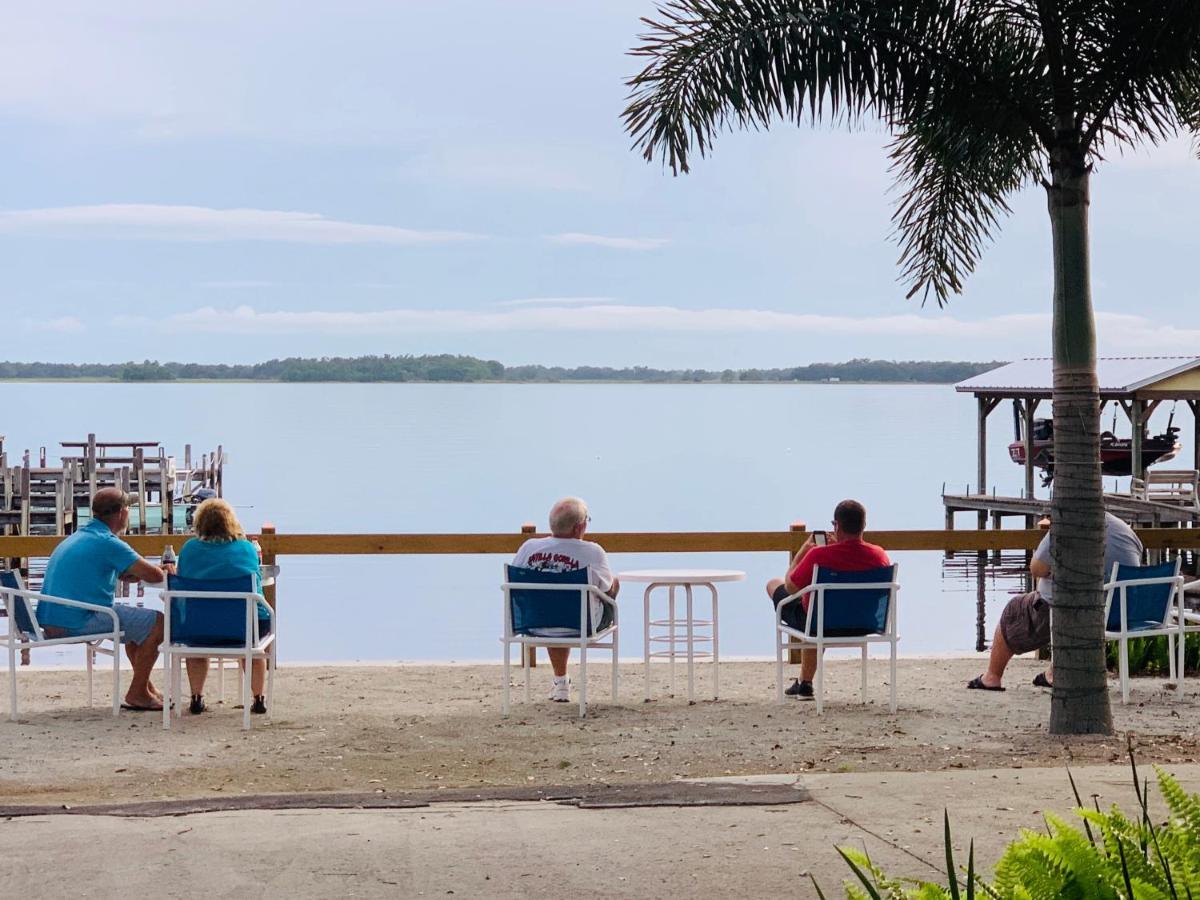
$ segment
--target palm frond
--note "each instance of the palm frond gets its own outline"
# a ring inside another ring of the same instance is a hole
[[[1130,145],[1159,142],[1195,125],[1195,98],[1200,95],[1200,4],[1192,0],[1093,0],[1086,4],[1088,14],[1079,16],[1075,38],[1078,58],[1079,109],[1084,149],[1099,154],[1107,143]]]
[[[933,81],[948,75],[977,94],[989,94],[1021,110],[1026,95],[1007,81],[994,80],[960,39],[974,32],[968,14],[982,3],[946,0],[666,0],[657,7],[658,19],[642,19],[649,29],[631,55],[649,60],[643,70],[628,82],[631,92],[624,125],[648,161],[658,157],[676,173],[688,171],[691,153],[708,154],[717,133],[728,127],[765,128],[778,119],[798,122],[841,117],[856,123],[867,115],[889,123],[925,103]],[[1038,117],[1028,116],[1032,128]]]
[[[932,292],[941,307],[952,293],[961,293],[963,279],[974,270],[1001,219],[1010,213],[1006,197],[1039,178],[1044,154],[1032,135],[1002,118],[967,121],[961,115],[949,118],[933,113],[912,123],[893,141],[890,151],[893,171],[902,194],[892,221],[901,249],[902,278],[910,285],[909,298],[921,292],[923,304]]]

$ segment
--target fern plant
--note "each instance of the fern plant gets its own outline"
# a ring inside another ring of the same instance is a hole
[[[1157,636],[1129,642],[1129,670],[1132,675],[1165,675],[1169,670],[1168,645],[1166,636]],[[1185,643],[1185,671],[1194,672],[1200,668],[1200,635],[1188,634]],[[1118,643],[1114,641],[1106,644],[1106,664],[1109,671],[1116,671],[1118,664]]]
[[[971,900],[981,897],[1003,900],[1169,900],[1200,899],[1200,794],[1187,794],[1172,776],[1156,767],[1158,786],[1168,810],[1168,821],[1155,825],[1149,815],[1148,784],[1140,782],[1132,757],[1134,787],[1141,816],[1132,820],[1114,805],[1109,811],[1077,809],[1083,830],[1055,816],[1046,816],[1046,833],[1023,830],[997,863],[993,881],[987,883],[975,873],[973,842],[965,872],[960,873],[954,862],[948,813],[945,818],[947,884],[889,877],[863,852],[847,848],[838,848],[858,881],[844,883],[846,896],[852,900]],[[1071,778],[1077,804],[1080,797]],[[818,896],[825,897],[814,881]]]

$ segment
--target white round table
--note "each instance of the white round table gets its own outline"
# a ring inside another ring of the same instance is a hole
[[[617,577],[624,583],[645,583],[644,602],[644,629],[645,697],[651,699],[650,667],[651,657],[666,657],[670,662],[670,689],[674,693],[676,656],[686,655],[688,667],[688,700],[695,700],[694,665],[696,657],[711,657],[713,662],[713,698],[719,694],[719,644],[717,583],[745,580],[745,572],[736,570],[696,569],[652,569],[620,572]],[[694,587],[706,587],[711,595],[711,619],[695,619],[692,593]],[[651,619],[651,594],[660,587],[667,590],[668,612],[666,619]],[[681,619],[676,616],[675,598],[677,588],[682,588],[686,597],[686,615]],[[696,645],[711,643],[711,651],[698,649]],[[651,650],[655,644],[665,645],[665,649]],[[696,633],[698,629],[710,629],[710,633]]]

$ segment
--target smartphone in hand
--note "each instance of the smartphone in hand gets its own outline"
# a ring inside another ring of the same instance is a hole
[[[827,533],[824,531],[814,531],[812,534],[812,538],[815,546],[825,546],[828,542]]]

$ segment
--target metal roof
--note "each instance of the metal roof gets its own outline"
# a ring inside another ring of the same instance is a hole
[[[1146,386],[1200,366],[1200,358],[1187,356],[1157,356],[1153,357],[1121,357],[1097,359],[1097,373],[1101,394],[1130,394]],[[980,394],[1006,393],[1010,394],[1049,395],[1053,387],[1052,358],[1026,358],[1010,363],[960,382],[955,386],[956,391]]]

